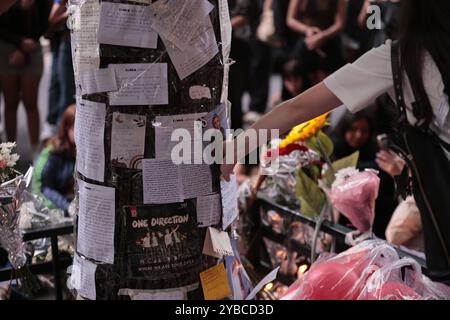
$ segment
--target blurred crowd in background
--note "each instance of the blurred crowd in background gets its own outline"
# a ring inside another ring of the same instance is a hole
[[[235,129],[247,127],[276,105],[301,93],[316,84],[347,63],[353,62],[367,51],[384,43],[387,39],[396,37],[400,1],[338,0],[228,0],[233,31],[231,57],[234,62],[230,70],[229,99],[232,105],[231,126]],[[20,101],[25,108],[31,146],[30,158],[34,160],[36,167],[34,191],[43,194],[51,205],[65,210],[73,197],[73,173],[75,162],[74,130],[75,88],[71,52],[70,32],[66,26],[67,15],[66,0],[19,0],[5,13],[0,16],[0,85],[4,109],[2,120],[4,131],[2,140],[17,141],[17,115]],[[420,220],[412,198],[398,207],[393,177],[403,170],[403,162],[388,150],[380,150],[376,137],[388,131],[391,126],[389,122],[392,105],[387,97],[380,97],[368,111],[350,115],[343,106],[331,115],[329,133],[335,143],[335,157],[341,158],[360,150],[359,169],[371,168],[379,170],[382,181],[374,229],[376,236],[396,242],[399,229],[406,225],[402,216],[407,215],[413,235],[397,243],[404,244],[420,235]],[[49,44],[52,60],[46,114],[39,114],[38,98],[39,86],[44,69],[42,39]],[[375,21],[376,28],[368,28],[370,5],[377,5],[380,10],[379,21]],[[397,209],[400,224],[390,218]],[[248,176],[249,171],[238,168],[238,172]],[[421,249],[420,241],[410,247]],[[385,232],[390,223],[390,232]],[[342,220],[343,225],[349,221]]]

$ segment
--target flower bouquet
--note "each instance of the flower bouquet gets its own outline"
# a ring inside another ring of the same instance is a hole
[[[30,184],[33,171],[31,167],[24,176],[14,169],[19,157],[17,154],[13,154],[12,149],[17,145],[14,143],[4,143],[0,145],[0,246],[7,251],[9,260],[14,270],[13,272],[17,272],[17,277],[11,278],[18,278],[21,286],[28,292],[32,292],[36,287],[35,279],[26,267],[27,259],[19,227],[19,222],[21,202],[21,196],[23,192]]]
[[[332,140],[324,133],[323,128],[327,126],[329,114],[325,114],[317,118],[293,128],[284,140],[279,145],[277,152],[279,156],[281,164],[288,162],[284,159],[292,159],[291,163],[295,162],[295,166],[291,165],[290,168],[294,175],[294,180],[293,189],[300,205],[302,214],[311,218],[317,218],[317,225],[313,237],[312,247],[315,248],[321,224],[324,220],[329,219],[333,222],[333,207],[328,199],[327,194],[331,187],[335,179],[335,173],[344,168],[355,168],[359,158],[359,153],[357,152],[348,157],[332,162],[331,157],[334,151],[334,146]],[[314,260],[315,254],[313,251],[312,260]],[[270,153],[276,153],[272,149]],[[280,165],[281,170],[284,167]]]

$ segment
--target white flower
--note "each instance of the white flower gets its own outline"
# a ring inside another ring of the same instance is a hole
[[[359,170],[355,168],[351,167],[350,167],[339,170],[335,175],[336,179],[332,185],[332,188],[336,188],[334,187],[341,185],[349,178],[359,173]]]
[[[1,143],[0,146],[0,161],[5,164],[6,164],[6,167],[11,168],[15,166],[20,157],[18,154],[12,154],[12,149],[16,147],[16,143],[14,142],[10,142],[6,143]]]

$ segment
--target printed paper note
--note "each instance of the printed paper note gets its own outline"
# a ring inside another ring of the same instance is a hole
[[[157,44],[158,34],[151,28],[152,20],[151,13],[148,6],[133,5],[118,3],[102,2],[98,34],[98,43],[145,48],[157,48]]]
[[[164,105],[168,104],[168,88],[167,63],[146,63],[144,64],[112,64],[108,67],[115,69],[116,75],[118,81],[119,91],[109,93],[110,105]]]
[[[170,116],[158,116],[154,118],[155,138],[155,157],[159,159],[170,159],[173,147],[179,143],[179,141],[171,141],[172,134],[175,129],[185,129],[188,131],[193,142],[191,146],[191,150],[193,153],[196,144],[202,148],[202,137],[201,133],[195,135],[195,121],[203,121],[203,117],[206,116],[206,113],[198,113],[196,114],[186,114]]]
[[[79,207],[78,226],[77,249],[80,253],[87,257],[97,261],[112,264],[114,261],[114,239],[115,217],[115,189],[91,184],[78,179],[79,193]]]
[[[180,168],[170,160],[144,159],[143,162],[143,190],[144,194],[143,196],[145,204],[161,204],[181,202],[184,200],[183,189],[180,172]]]
[[[97,103],[82,99],[78,101],[76,110],[75,139],[77,150],[76,165],[78,173],[79,172],[86,177],[93,180],[104,182],[104,168],[105,164],[104,145],[104,133],[106,110],[106,105],[101,103]]]
[[[145,116],[114,112],[113,115],[112,129],[111,146],[111,159],[113,166],[137,169],[142,169],[142,160],[144,156],[145,146],[146,118]]]

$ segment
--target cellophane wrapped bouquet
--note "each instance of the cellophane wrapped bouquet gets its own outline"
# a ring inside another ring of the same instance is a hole
[[[28,170],[27,174],[23,175],[16,171],[14,168],[19,158],[18,154],[12,153],[13,148],[17,145],[14,143],[2,143],[0,146],[0,246],[7,251],[9,260],[15,272],[17,272],[19,281],[27,292],[33,291],[36,286],[34,278],[26,267],[27,259],[24,246],[19,228],[21,200],[22,193],[27,188],[31,181],[33,169]]]
[[[372,170],[360,171],[356,169],[348,168],[339,171],[336,175],[336,179],[328,195],[334,208],[347,217],[350,221],[360,232],[365,233],[371,231],[374,222],[375,214],[375,206],[380,184],[380,180],[376,171]]]
[[[435,300],[450,299],[450,288],[442,284],[433,282],[422,273],[420,265],[416,261],[409,258],[400,259],[396,250],[385,242],[380,240],[368,240],[338,255],[332,254],[324,254],[313,264],[308,272],[297,280],[287,291],[282,300]]]

